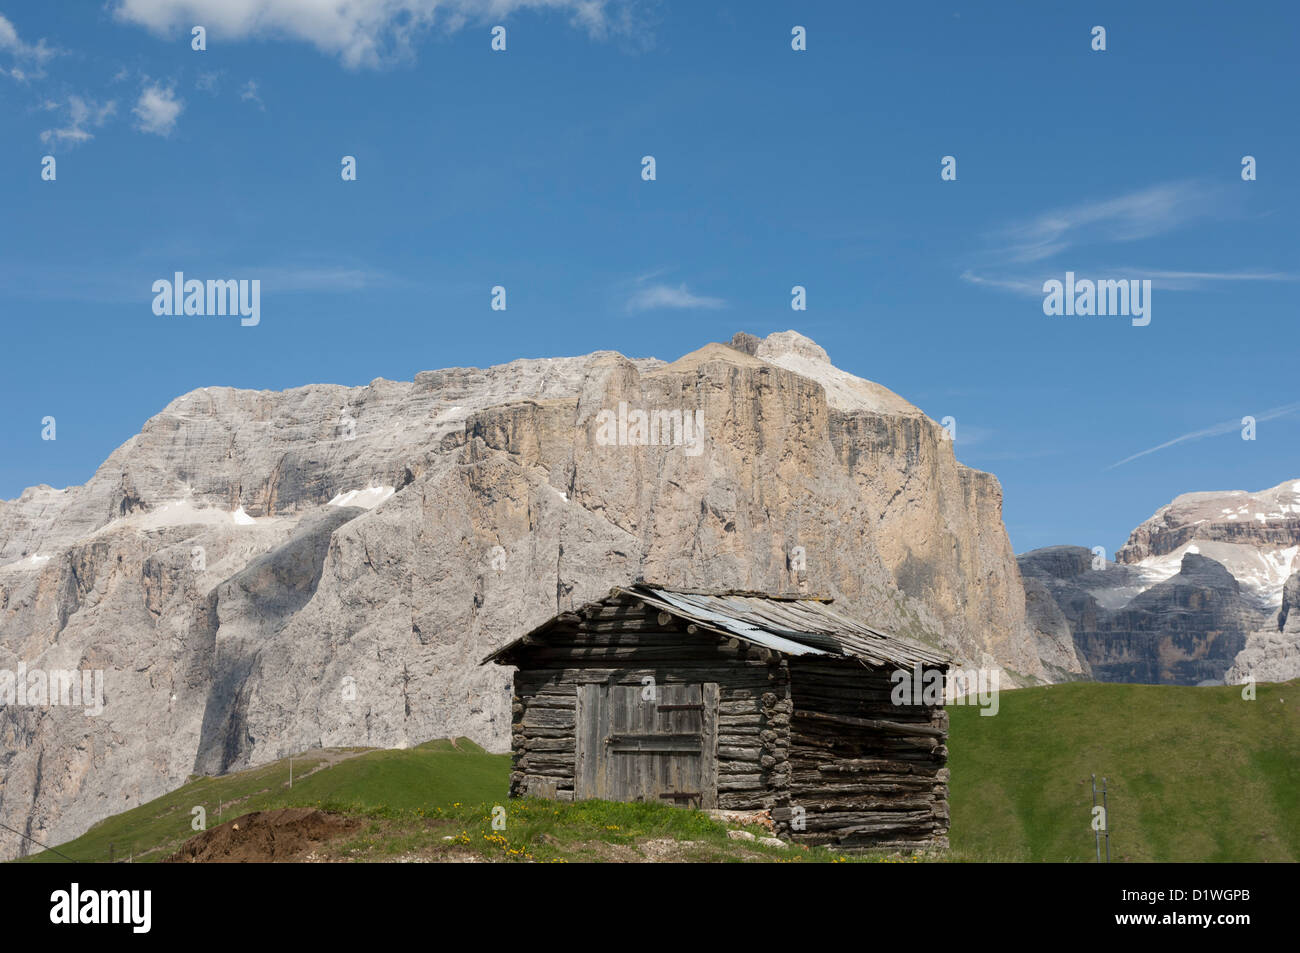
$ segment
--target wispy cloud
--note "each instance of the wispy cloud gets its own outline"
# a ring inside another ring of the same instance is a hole
[[[184,101],[177,98],[173,87],[169,86],[165,87],[155,83],[145,87],[132,111],[137,118],[136,128],[144,132],[166,137],[173,132],[178,118],[184,108]]]
[[[1110,199],[1086,202],[1051,211],[996,233],[1004,241],[1000,254],[1010,263],[1038,262],[1081,244],[1125,242],[1138,240],[1165,233],[1193,220],[1211,215],[1222,203],[1221,190],[1208,188],[1193,182],[1177,182],[1155,186]]]
[[[1174,271],[1135,267],[1127,267],[1116,269],[1110,269],[1108,273],[1128,275],[1151,279],[1154,287],[1165,290],[1195,290],[1216,282],[1268,282],[1300,280],[1300,275],[1294,273],[1276,272]]]
[[[627,310],[635,312],[640,311],[662,309],[718,309],[726,307],[726,301],[720,298],[698,295],[691,292],[684,283],[675,287],[660,283],[643,286],[634,291],[627,303]]]
[[[255,103],[259,109],[265,111],[265,105],[258,92],[258,83],[250,79],[241,90],[240,95],[241,101],[247,101]]]
[[[363,268],[340,266],[274,266],[243,268],[238,273],[260,278],[266,290],[284,293],[299,293],[356,291],[382,284],[388,284],[392,281],[382,272]]]
[[[1193,181],[1181,181],[1144,188],[1112,198],[1072,204],[996,230],[986,236],[987,246],[977,265],[963,269],[961,280],[1026,296],[1042,296],[1044,280],[1060,277],[1064,268],[1047,262],[1073,251],[1071,269],[1088,278],[1100,274],[1152,279],[1153,286],[1162,290],[1194,290],[1217,282],[1296,281],[1300,275],[1282,272],[1096,267],[1083,274],[1079,258],[1090,248],[1118,245],[1167,234],[1201,220],[1223,219],[1231,214],[1232,204],[1226,189]]]
[[[969,283],[1011,291],[1022,295],[1038,297],[1042,295],[1042,280],[1023,278],[999,278],[980,276],[969,269],[961,274],[961,278]]]
[[[35,44],[30,44],[23,41],[11,21],[0,13],[0,51],[10,55],[14,61],[10,68],[0,67],[0,75],[7,75],[16,81],[24,83],[44,76],[43,64],[60,52],[49,46],[43,38]]]
[[[1115,267],[1099,266],[1078,277],[1094,278],[1101,275],[1151,280],[1153,288],[1164,291],[1185,291],[1198,290],[1221,282],[1272,282],[1300,280],[1300,274],[1281,272],[1174,271],[1130,266]],[[1027,297],[1040,298],[1044,295],[1043,284],[1049,279],[1061,280],[1062,269],[1046,269],[1034,276],[1013,276],[999,277],[979,274],[969,269],[960,274],[961,279],[972,284],[1008,291]]]
[[[1112,464],[1104,469],[1110,470],[1140,458],[1180,444],[1241,431],[1243,425],[1240,418],[1181,435],[1158,445],[1136,453]],[[1300,412],[1300,402],[1280,406],[1252,416],[1257,423],[1295,415]]]
[[[633,0],[350,0],[343,2],[300,0],[111,0],[111,8],[118,18],[165,36],[202,22],[211,37],[230,39],[263,38],[270,35],[308,42],[327,54],[338,56],[348,68],[383,66],[411,56],[417,38],[435,25],[453,31],[471,22],[496,22],[519,10],[551,10],[568,15],[572,24],[597,38],[636,29]]]
[[[151,300],[150,286],[157,278],[170,278],[177,269],[189,277],[202,279],[228,277],[259,279],[265,295],[329,295],[353,293],[374,288],[394,289],[420,286],[411,280],[355,261],[277,261],[248,264],[169,238],[158,246],[134,255],[100,260],[93,265],[82,262],[47,262],[11,259],[0,264],[0,292],[24,300],[88,302],[98,304],[134,304],[145,308]]]
[[[41,39],[35,44],[29,44],[22,41],[15,27],[6,17],[0,14],[0,51],[9,53],[17,57],[43,62],[56,55],[58,51],[48,45],[45,39]]]
[[[106,103],[101,103],[71,94],[64,103],[46,101],[44,109],[54,112],[65,112],[66,124],[60,127],[48,129],[41,132],[40,138],[43,144],[79,144],[95,137],[90,129],[102,127],[116,112],[116,102],[111,100]]]

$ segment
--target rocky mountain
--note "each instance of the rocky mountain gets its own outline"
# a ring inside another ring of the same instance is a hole
[[[1127,542],[1115,555],[1116,562],[1144,570],[1150,579],[1167,578],[1177,572],[1184,555],[1190,551],[1213,559],[1225,566],[1239,583],[1265,606],[1275,608],[1280,604],[1283,585],[1294,570],[1300,569],[1296,557],[1300,550],[1300,481],[1289,480],[1273,488],[1255,493],[1241,491],[1188,493],[1177,497],[1134,530]]]
[[[1112,563],[1082,547],[1049,547],[1020,555],[1030,623],[1036,632],[1070,633],[1082,663],[1097,680],[1178,684],[1287,678],[1300,674],[1300,637],[1286,627],[1289,607],[1297,602],[1293,587],[1300,584],[1300,481],[1289,481],[1264,492],[1203,492],[1181,495],[1135,529]]]
[[[1112,563],[1093,570],[1093,552],[1081,547],[1055,547],[1033,551],[1019,558],[1028,594],[1035,583],[1045,589],[1068,626],[1081,659],[1085,660],[1091,677],[1100,681],[1193,685],[1221,679],[1245,644],[1248,634],[1264,621],[1263,613],[1219,562],[1188,552],[1175,575],[1144,588],[1133,569]],[[1115,605],[1136,588],[1139,592]]]
[[[834,368],[817,344],[794,331],[710,345],[673,362],[608,353],[423,372],[409,383],[378,379],[363,387],[313,385],[282,392],[205,388],[177,398],[113,453],[85,485],[58,490],[42,485],[0,505],[0,669],[102,671],[103,713],[58,704],[0,707],[0,820],[44,842],[80,835],[92,822],[173,789],[193,772],[222,772],[319,745],[406,746],[432,737],[466,735],[498,751],[509,743],[509,674],[477,662],[489,651],[561,610],[580,605],[636,578],[673,585],[824,593],[872,624],[944,646],[962,663],[1005,667],[1008,679],[1041,680],[1083,672],[1070,642],[1027,625],[1025,594],[1001,518],[1001,490],[996,478],[960,465],[940,427],[892,391]],[[3,834],[0,857],[28,850],[19,837]]]

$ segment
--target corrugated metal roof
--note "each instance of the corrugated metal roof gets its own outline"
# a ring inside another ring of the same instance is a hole
[[[850,656],[875,666],[949,665],[949,660],[940,652],[906,639],[883,633],[834,612],[824,600],[745,593],[677,590],[640,583],[624,589],[614,589],[604,602],[626,595],[712,632],[735,637],[789,656]],[[486,657],[483,662],[494,661],[530,637],[550,627],[548,623]]]

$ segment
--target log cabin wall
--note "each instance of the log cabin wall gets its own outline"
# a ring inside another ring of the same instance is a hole
[[[782,656],[738,639],[690,631],[682,620],[666,618],[637,599],[623,598],[565,614],[533,644],[522,646],[510,663],[517,665],[512,702],[512,752],[511,795],[573,800],[578,784],[576,776],[580,729],[577,716],[580,685],[643,687],[645,677],[653,678],[658,687],[717,684],[716,732],[707,739],[713,748],[715,769],[697,806],[741,810],[767,809],[783,803],[790,781],[788,755],[792,709],[788,668]]]
[[[948,846],[947,715],[941,705],[895,705],[892,699],[894,664],[944,673],[948,663],[938,654],[831,615],[818,605],[770,604],[752,594],[692,600],[676,591],[674,601],[650,588],[643,594],[615,590],[607,599],[561,615],[485,659],[515,666],[510,795],[561,799],[662,800],[691,807],[770,811],[779,835],[804,843],[832,845],[839,850],[943,848]],[[750,627],[730,636],[714,630],[732,624]],[[646,681],[653,680],[654,694],[646,696]]]
[[[889,668],[871,668],[851,659],[815,659],[804,656],[788,660],[793,715],[789,736],[789,803],[773,813],[781,834],[808,844],[835,844],[844,849],[876,847],[909,848],[947,848],[948,819],[947,713],[941,706],[892,704]],[[802,831],[793,823],[798,816],[802,807]]]

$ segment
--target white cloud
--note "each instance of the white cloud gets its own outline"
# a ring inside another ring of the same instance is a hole
[[[166,36],[202,23],[208,30],[209,40],[284,37],[308,42],[327,53],[338,56],[348,68],[375,67],[409,55],[416,37],[436,24],[452,31],[471,21],[499,20],[519,10],[552,10],[568,14],[572,22],[595,37],[628,29],[630,0],[124,0],[122,0],[112,0],[115,16]]]
[[[10,51],[22,45],[17,33],[16,29],[8,19],[0,14],[0,50]]]
[[[300,292],[349,292],[392,283],[391,279],[381,272],[365,268],[326,265],[319,266],[258,267],[245,269],[237,273],[260,277],[266,287],[280,293]]]
[[[654,284],[637,289],[627,303],[628,311],[639,311],[655,309],[716,309],[725,307],[726,303],[723,299],[697,295],[690,292],[684,283],[675,287],[662,284]]]
[[[44,77],[43,64],[58,52],[47,45],[43,38],[34,45],[23,42],[12,22],[0,13],[0,52],[9,53],[14,59],[16,64],[9,68],[0,67],[0,74],[8,75],[16,81],[24,83],[30,80]],[[34,64],[34,68],[29,68],[29,64]],[[24,65],[16,65],[21,61]]]
[[[258,92],[258,85],[255,81],[250,79],[241,90],[240,95],[241,101],[250,101],[256,103],[260,109],[265,110],[265,105]]]
[[[1042,281],[1028,278],[997,278],[981,276],[968,269],[961,276],[962,280],[978,285],[1006,290],[1030,297],[1038,297],[1042,295]]]
[[[34,46],[23,42],[20,38],[16,29],[6,17],[0,14],[0,50],[21,58],[44,62],[55,55],[56,51],[47,46],[46,42],[43,38]]]
[[[1165,291],[1187,291],[1198,290],[1218,282],[1263,282],[1300,280],[1300,274],[1281,272],[1242,272],[1176,271],[1135,267],[1100,267],[1076,273],[1078,278],[1151,279],[1153,288]],[[1027,297],[1041,298],[1044,294],[1043,285],[1049,279],[1062,280],[1064,270],[1046,271],[1037,276],[1007,276],[997,277],[982,275],[968,269],[960,275],[961,279],[972,284],[1009,291]]]
[[[1177,271],[1142,268],[1112,269],[1114,273],[1152,279],[1153,287],[1165,290],[1195,290],[1212,283],[1221,282],[1299,281],[1300,275],[1283,272],[1227,272],[1205,271]]]
[[[164,87],[158,84],[151,84],[146,86],[133,110],[138,119],[136,127],[141,131],[167,137],[174,129],[178,118],[184,107],[184,100],[178,100],[172,87]]]
[[[1033,262],[1055,255],[1075,245],[1096,242],[1124,242],[1142,239],[1169,231],[1195,218],[1208,215],[1216,204],[1216,193],[1188,181],[1156,186],[1110,199],[1082,203],[1045,213],[1031,220],[1003,230],[1000,234],[1007,244],[1002,253],[1013,262]]]
[[[94,138],[89,129],[102,127],[116,112],[116,102],[111,100],[102,104],[72,94],[64,104],[47,100],[42,107],[47,111],[66,110],[68,122],[63,127],[44,130],[39,136],[43,144],[77,144]]]
[[[1292,281],[1300,277],[1292,273],[1099,267],[1088,264],[1076,249],[1132,242],[1171,232],[1198,219],[1222,219],[1231,213],[1228,195],[1222,188],[1186,181],[1159,185],[1108,199],[1085,202],[1052,210],[995,231],[987,237],[989,247],[975,268],[966,268],[960,276],[967,283],[997,288],[1030,297],[1042,296],[1045,279],[1060,279],[1067,269],[1083,278],[1151,279],[1153,288],[1170,291],[1195,290],[1215,282]],[[1073,252],[1067,264],[1047,264],[1069,250]]]

